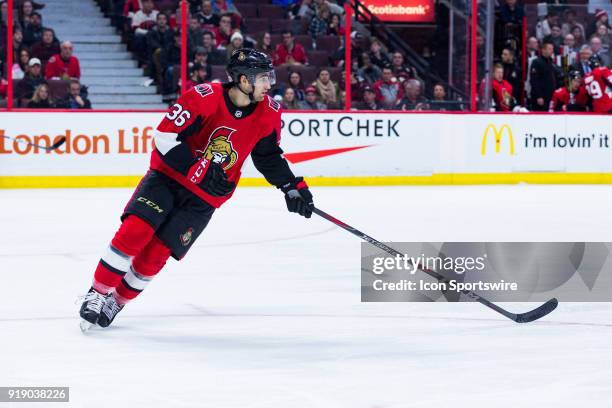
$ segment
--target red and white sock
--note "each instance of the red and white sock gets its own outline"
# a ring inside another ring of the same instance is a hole
[[[133,258],[140,253],[151,240],[154,234],[154,229],[147,222],[136,216],[130,215],[123,222],[114,237],[106,252],[100,260],[95,272],[93,282],[94,289],[100,293],[106,294],[118,286],[121,280],[130,270]]]
[[[133,259],[131,268],[122,278],[116,288],[114,295],[118,303],[125,304],[138,296],[158,273],[163,267],[171,254],[170,249],[154,235],[151,240],[143,250]]]

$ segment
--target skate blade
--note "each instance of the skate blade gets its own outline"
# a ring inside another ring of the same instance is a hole
[[[79,326],[82,333],[87,333],[94,325],[94,324],[82,319]]]

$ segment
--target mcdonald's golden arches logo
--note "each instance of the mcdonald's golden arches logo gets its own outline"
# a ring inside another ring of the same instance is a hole
[[[510,155],[514,155],[514,145],[513,134],[511,129],[509,125],[504,124],[498,129],[495,124],[488,124],[484,132],[482,140],[481,153],[484,156],[486,153],[487,140],[490,132],[494,135],[495,143],[495,152],[496,154],[500,153],[501,148],[501,144],[504,132],[506,130],[508,134],[509,140],[509,151]]]

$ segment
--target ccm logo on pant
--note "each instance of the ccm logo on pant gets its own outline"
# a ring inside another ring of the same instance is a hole
[[[145,204],[153,209],[159,213],[163,213],[165,211],[164,210],[160,208],[157,204],[144,197],[140,196],[142,197],[138,197],[137,201]]]

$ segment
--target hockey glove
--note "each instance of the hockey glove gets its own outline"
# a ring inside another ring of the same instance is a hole
[[[193,183],[199,185],[207,193],[216,197],[228,195],[235,189],[235,183],[228,181],[227,176],[221,165],[206,159],[202,158],[189,168],[187,178]]]
[[[307,218],[310,218],[312,214],[313,201],[313,197],[309,190],[308,186],[302,177],[298,177],[291,181],[279,187],[285,194],[285,198],[288,210],[291,212],[295,212]]]

